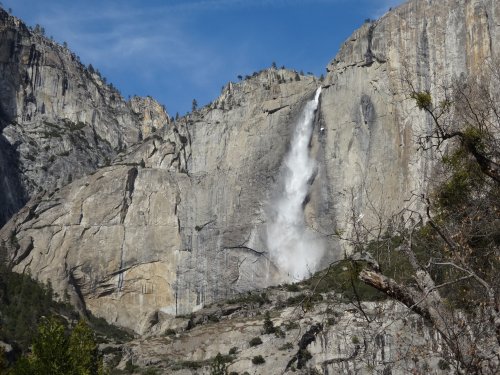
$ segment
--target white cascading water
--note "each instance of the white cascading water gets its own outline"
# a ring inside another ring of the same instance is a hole
[[[324,252],[324,245],[322,240],[314,233],[307,229],[305,224],[303,203],[308,193],[311,178],[316,168],[315,161],[309,157],[309,144],[311,137],[315,112],[318,105],[321,88],[317,89],[314,99],[307,103],[296,126],[292,139],[290,150],[284,161],[283,190],[271,204],[272,212],[272,217],[267,227],[267,245],[271,259],[278,268],[286,274],[291,281],[301,280],[313,273],[317,268]]]

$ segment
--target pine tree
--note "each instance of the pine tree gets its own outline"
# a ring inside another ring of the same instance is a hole
[[[50,318],[44,319],[38,328],[38,333],[33,343],[32,352],[32,357],[29,361],[34,374],[39,374],[65,375],[70,373],[70,364],[68,352],[68,339],[65,333],[65,329],[62,323],[54,317]]]
[[[73,371],[72,373],[76,375],[89,375],[97,373],[99,360],[98,349],[95,338],[95,334],[83,319],[81,319],[74,328],[70,336],[69,341],[68,352],[71,365]]]
[[[7,364],[8,366],[7,360],[5,356],[5,350],[1,345],[0,348],[0,374],[4,374],[4,373],[7,368]]]
[[[39,374],[34,371],[34,369],[32,363],[28,357],[20,357],[15,364],[11,371],[8,372],[9,375],[28,375]]]
[[[64,326],[58,319],[53,317],[49,318],[44,318],[38,327],[38,333],[33,342],[32,352],[30,356],[21,357],[16,363],[9,375],[30,375],[35,374],[43,375],[47,374],[54,375],[103,375],[107,373],[104,368],[102,359],[99,355],[98,348],[94,333],[84,320],[80,320],[74,328],[69,337]]]

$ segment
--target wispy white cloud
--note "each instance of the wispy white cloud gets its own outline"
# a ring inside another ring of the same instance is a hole
[[[102,70],[119,68],[135,70],[135,74],[142,76],[146,79],[150,78],[150,71],[164,71],[181,70],[192,83],[201,87],[211,84],[215,73],[226,68],[233,61],[228,61],[228,56],[221,56],[218,50],[209,39],[197,39],[190,30],[192,19],[209,11],[252,8],[269,8],[308,4],[335,3],[344,2],[348,0],[195,0],[165,2],[154,6],[142,7],[125,2],[120,6],[106,2],[99,2],[94,6],[77,2],[63,8],[56,4],[50,4],[51,8],[37,16],[37,22],[45,26],[47,30],[57,30],[56,39],[68,41],[70,47],[82,57],[83,62],[90,63]],[[234,47],[236,59],[244,63],[246,54],[252,53],[250,48],[239,45]]]
[[[85,62],[90,62],[103,69],[110,68],[136,68],[135,72],[139,75],[143,74],[147,78],[147,71],[179,69],[192,72],[189,76],[198,84],[204,84],[212,77],[215,69],[223,64],[220,58],[206,41],[195,40],[187,28],[184,16],[170,6],[160,6],[148,9],[104,6],[97,11],[81,6],[74,6],[65,9],[55,8],[49,13],[41,14],[38,21],[49,30],[54,30],[68,42],[71,48],[79,53]],[[210,3],[214,1],[202,1],[191,4],[201,6],[203,2]],[[216,0],[215,2],[222,4],[225,0]],[[181,4],[175,7],[185,6]]]

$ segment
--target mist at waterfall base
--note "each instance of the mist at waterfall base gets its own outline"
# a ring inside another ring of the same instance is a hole
[[[318,105],[321,88],[318,89],[313,100],[309,101],[304,108],[298,121],[292,138],[289,152],[285,158],[282,168],[282,179],[281,183],[282,189],[271,203],[270,208],[270,220],[267,226],[267,246],[271,260],[287,276],[290,281],[298,281],[305,278],[317,270],[324,253],[324,243],[318,235],[306,227],[304,215],[304,202],[307,196],[311,180],[316,168],[315,160],[309,157],[309,143],[311,138],[315,113]]]

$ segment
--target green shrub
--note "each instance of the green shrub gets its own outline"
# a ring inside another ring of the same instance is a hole
[[[59,130],[51,129],[47,130],[42,131],[42,135],[41,133],[42,138],[58,138],[62,137],[62,136]]]
[[[296,305],[303,302],[306,298],[305,294],[300,294],[295,296],[289,297],[286,301],[286,305],[289,306]]]
[[[213,314],[209,314],[211,315],[208,315],[208,321],[211,322],[216,323],[220,321],[220,319],[217,315]]]
[[[445,371],[450,369],[450,366],[448,362],[442,359],[440,359],[438,363],[438,368],[441,370]]]
[[[250,348],[251,347],[257,346],[263,343],[262,342],[262,341],[260,337],[255,337],[253,338],[249,341]]]
[[[218,353],[216,357],[213,360],[210,367],[210,375],[225,375],[227,374],[227,370],[226,361],[224,357],[219,353]]]
[[[238,349],[237,347],[232,347],[229,351],[229,353],[227,354],[231,355],[235,355],[237,353]]]
[[[82,129],[86,126],[86,124],[82,122],[75,123],[71,121],[66,119],[67,120],[64,120],[65,125],[69,128],[70,131],[78,131]]]
[[[286,343],[280,347],[279,346],[279,350],[283,351],[284,350],[289,350],[293,349],[293,344],[290,342],[288,342]]]
[[[285,289],[290,292],[299,292],[300,290],[299,286],[296,284],[285,284]]]
[[[252,357],[252,363],[255,365],[259,365],[265,363],[265,359],[260,355],[259,355]]]
[[[415,99],[417,105],[419,109],[430,109],[430,108],[432,104],[432,98],[430,93],[428,92],[413,92],[411,95],[412,98]]]
[[[176,331],[174,329],[170,328],[169,328],[164,332],[164,336],[174,336],[176,335]]]
[[[273,323],[270,318],[270,314],[268,310],[265,314],[265,317],[263,327],[263,334],[271,334],[276,332],[276,328],[275,328]]]
[[[188,369],[194,370],[199,369],[206,365],[206,362],[202,361],[180,361],[171,366],[171,369],[175,371],[175,370]]]
[[[300,326],[297,322],[291,321],[290,321],[286,323],[285,322],[284,326],[287,331],[288,331],[300,328]]]
[[[270,301],[265,292],[259,293],[255,293],[249,292],[245,294],[242,294],[228,301],[228,304],[237,304],[241,303],[250,304],[257,304],[260,306],[270,302]]]
[[[323,300],[323,296],[321,294],[314,292],[316,293],[310,294],[304,294],[302,293],[296,296],[290,297],[286,300],[286,305],[291,306],[295,306],[301,304],[302,306],[305,310],[309,310],[313,307],[315,303]]]
[[[276,327],[274,333],[277,338],[285,338],[286,336],[285,330],[284,332],[281,328],[282,327]]]
[[[2,375],[7,368],[8,364],[7,358],[5,356],[5,350],[2,345],[1,347],[0,345],[0,375],[1,373]]]
[[[128,373],[132,374],[133,373],[139,368],[136,364],[135,366],[130,358],[126,363],[125,367],[125,371]]]
[[[328,269],[317,273],[305,283],[308,289],[315,292],[315,296],[324,293],[333,292],[340,293],[347,302],[357,298],[356,295],[363,301],[378,301],[383,300],[387,297],[377,290],[365,284],[358,279],[358,275],[364,265],[359,262],[351,262],[347,260],[339,262]],[[372,255],[375,252],[368,250]]]

